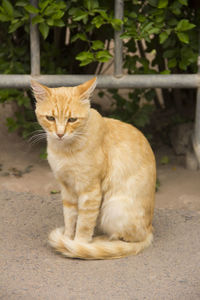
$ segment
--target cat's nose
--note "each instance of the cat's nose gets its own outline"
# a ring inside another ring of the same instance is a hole
[[[61,138],[65,135],[63,134],[61,134],[57,133],[57,135],[60,139]]]

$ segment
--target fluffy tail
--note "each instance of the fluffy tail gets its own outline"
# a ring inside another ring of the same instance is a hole
[[[91,243],[87,243],[71,240],[63,235],[63,228],[57,228],[50,233],[49,238],[50,245],[56,249],[59,252],[68,257],[74,258],[89,259],[111,259],[124,257],[132,254],[136,255],[137,254],[150,245],[153,239],[153,235],[154,234],[150,233],[145,240],[141,242],[125,242],[120,240],[114,241],[110,241],[104,237],[95,237]]]

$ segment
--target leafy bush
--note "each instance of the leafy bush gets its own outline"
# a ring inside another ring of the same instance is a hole
[[[176,0],[125,0],[124,20],[123,21],[114,18],[114,1],[82,0],[63,1],[53,0],[38,0],[38,9],[31,5],[29,0],[2,0],[0,8],[0,20],[1,24],[0,35],[0,72],[6,74],[25,74],[30,72],[29,41],[29,26],[30,14],[33,14],[32,23],[38,25],[41,35],[40,39],[41,47],[41,74],[88,74],[101,73],[103,65],[111,59],[110,43],[114,35],[114,30],[119,30],[123,22],[124,32],[121,37],[124,43],[124,69],[129,74],[148,74],[193,73],[197,71],[196,65],[198,50],[198,31],[200,20],[200,5],[198,1]],[[152,100],[157,108],[161,108],[154,89],[136,89],[129,92],[128,99],[123,98],[117,90],[111,90],[110,92],[116,102],[114,115],[139,127],[143,127],[150,121],[150,117],[153,110]],[[8,120],[9,129],[25,128],[25,136],[35,126],[30,125],[34,117],[30,114],[31,108],[30,94],[25,91],[20,92],[16,90],[0,90],[0,102],[14,100],[19,105],[19,111],[14,121]],[[172,109],[180,116],[183,104],[185,91],[179,90],[179,99],[177,99],[177,90],[163,89],[162,94],[165,106]],[[141,105],[141,96],[145,102]]]

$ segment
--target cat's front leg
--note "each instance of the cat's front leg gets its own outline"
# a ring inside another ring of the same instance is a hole
[[[99,184],[95,185],[87,191],[81,194],[78,200],[78,216],[77,220],[75,236],[75,240],[79,240],[87,242],[91,242],[92,238],[96,224],[97,218],[98,216],[101,203],[102,196],[100,188]]]
[[[70,238],[70,239],[74,239],[76,222],[77,222],[78,207],[77,200],[76,196],[74,195],[72,191],[63,184],[61,186],[61,192],[63,204],[64,224],[65,222],[64,231],[64,235]]]

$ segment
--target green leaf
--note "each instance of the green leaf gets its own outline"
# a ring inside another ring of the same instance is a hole
[[[48,155],[47,154],[46,149],[44,150],[40,153],[40,158],[46,160]]]
[[[27,5],[24,7],[26,11],[32,14],[35,14],[39,12],[39,10],[35,7],[31,5]]]
[[[109,50],[103,50],[96,53],[96,59],[101,62],[106,62],[112,58],[112,55],[107,51]]]
[[[158,2],[158,6],[156,7],[161,8],[166,8],[168,4],[168,0],[159,0]]]
[[[42,23],[44,20],[44,18],[39,15],[37,15],[33,17],[32,20],[32,24],[34,25],[40,23]]]
[[[27,0],[20,0],[22,1],[17,1],[16,6],[20,6],[23,7],[27,5],[28,5],[29,1]]]
[[[160,32],[160,28],[157,28],[155,27],[153,28],[148,31],[148,35],[155,34],[161,33]]]
[[[83,20],[88,17],[88,12],[80,9],[75,8],[77,9],[72,10],[71,8],[69,12],[70,16],[72,13],[72,17],[74,21],[78,21]]]
[[[165,31],[161,33],[160,32],[159,38],[160,44],[163,44],[168,37],[168,33]]]
[[[175,30],[180,31],[186,31],[191,29],[195,27],[196,27],[196,25],[189,22],[189,20],[185,19],[183,19],[179,21],[175,29]]]
[[[53,6],[49,6],[45,9],[44,14],[46,16],[50,16],[54,14],[55,12],[55,7]]]
[[[171,48],[176,47],[177,39],[175,35],[169,35],[167,40],[161,45],[163,45],[163,49],[173,49]]]
[[[99,4],[97,0],[84,0],[84,6],[90,11],[95,9],[99,7]]]
[[[57,190],[51,190],[50,193],[53,194],[59,194],[61,192]]]
[[[104,43],[102,41],[98,40],[92,42],[92,47],[90,47],[94,50],[103,49],[104,47]]]
[[[169,163],[169,157],[166,155],[162,157],[160,161],[161,164],[165,165]]]
[[[130,39],[127,43],[123,44],[126,46],[124,47],[127,47],[129,52],[133,52],[133,53],[137,51],[136,48],[136,44],[134,40],[132,39]]]
[[[181,9],[179,8],[172,8],[173,15],[174,14],[178,16],[181,14]]]
[[[155,94],[155,90],[152,89],[150,90],[145,93],[145,97],[147,101],[151,101],[155,98],[156,92]]]
[[[189,44],[187,47],[185,44],[181,50],[181,60],[185,62],[188,65],[192,64],[190,63],[195,63],[197,60],[198,53],[197,52],[192,50]]]
[[[46,39],[48,35],[49,31],[49,26],[45,23],[40,23],[39,28],[40,31],[43,36],[44,39]]]
[[[128,18],[133,18],[133,19],[137,18],[137,14],[133,11],[131,12],[130,12],[128,16],[130,17]]]
[[[84,20],[88,17],[88,13],[86,12],[84,12],[79,15],[73,17],[73,20],[76,21]]]
[[[139,16],[138,14],[138,21],[142,23],[146,21],[146,17],[144,15],[140,14]]]
[[[157,7],[158,3],[158,0],[150,0],[148,1],[151,6],[156,7]]]
[[[176,26],[178,22],[179,21],[175,18],[173,17],[168,20],[168,25],[172,26]]]
[[[53,19],[61,19],[63,17],[64,13],[64,11],[59,11],[54,14],[52,16]]]
[[[159,179],[157,177],[156,182],[156,193],[159,189],[161,184]]]
[[[93,60],[94,62],[94,57],[93,53],[92,53],[88,51],[84,51],[80,53],[76,56],[77,61],[78,60],[81,61],[80,66],[84,66],[92,62]]]
[[[12,20],[11,19],[8,15],[3,15],[5,14],[0,13],[0,21],[5,22]]]
[[[65,10],[66,8],[66,1],[55,1],[56,3],[57,8],[60,10]]]
[[[165,58],[171,58],[175,56],[177,51],[176,49],[172,49],[164,51],[163,56]]]
[[[181,32],[177,32],[177,35],[180,41],[187,44],[189,43],[189,35],[186,33]]]
[[[154,109],[152,105],[146,104],[142,106],[135,114],[133,118],[134,122],[135,125],[139,127],[143,127],[150,122],[150,116],[153,111],[153,109]]]
[[[11,5],[10,1],[6,0],[3,0],[2,3],[2,5],[7,14],[12,17],[13,15],[14,10],[12,4]]]
[[[182,70],[186,70],[188,65],[187,64],[185,61],[180,61],[179,64],[179,68]]]
[[[46,21],[49,26],[54,26],[54,20],[50,18],[49,17]]]
[[[91,23],[94,25],[95,25],[96,28],[100,28],[104,23],[105,25],[105,22],[103,18],[101,17],[103,16],[97,16],[94,18],[93,19]]]
[[[74,42],[79,39],[83,41],[87,41],[88,40],[86,35],[84,34],[86,33],[79,33],[75,35],[71,38],[71,42]]]
[[[188,0],[178,0],[180,4],[187,6],[188,4]]]
[[[11,25],[9,27],[8,33],[11,33],[16,31],[19,27],[23,25],[23,22],[22,22],[18,20],[17,19],[18,22],[11,23]]]
[[[47,6],[48,4],[49,6],[49,0],[42,0],[44,1],[39,1],[39,7],[41,10],[42,13]]]
[[[165,70],[161,72],[160,73],[160,74],[165,75],[167,75],[171,73],[171,71],[169,70]]]
[[[120,35],[121,40],[122,39],[127,39],[133,36],[132,32],[126,32]]]
[[[60,19],[61,20],[56,19],[55,21],[54,19],[54,26],[60,27],[64,27],[65,25],[64,21]]]
[[[163,23],[165,18],[165,16],[163,15],[161,16],[157,16],[155,20],[156,20],[156,23]]]
[[[15,120],[12,118],[7,118],[6,121],[7,126],[9,131],[10,132],[14,131],[19,128],[19,126],[21,125],[17,124],[16,120]]]
[[[24,14],[23,12],[23,14],[17,10],[14,10],[14,15],[13,13],[14,19],[19,18],[25,19],[24,18],[26,14],[27,13]]]
[[[177,63],[177,62],[176,58],[173,58],[169,60],[168,63],[168,68],[172,68],[176,67]]]
[[[95,11],[97,12],[101,15],[103,19],[108,20],[109,18],[108,13],[107,15],[107,10],[103,9],[99,9]]]
[[[118,19],[113,19],[112,21],[111,19],[111,24],[114,29],[115,30],[120,31],[123,23],[122,20]]]

